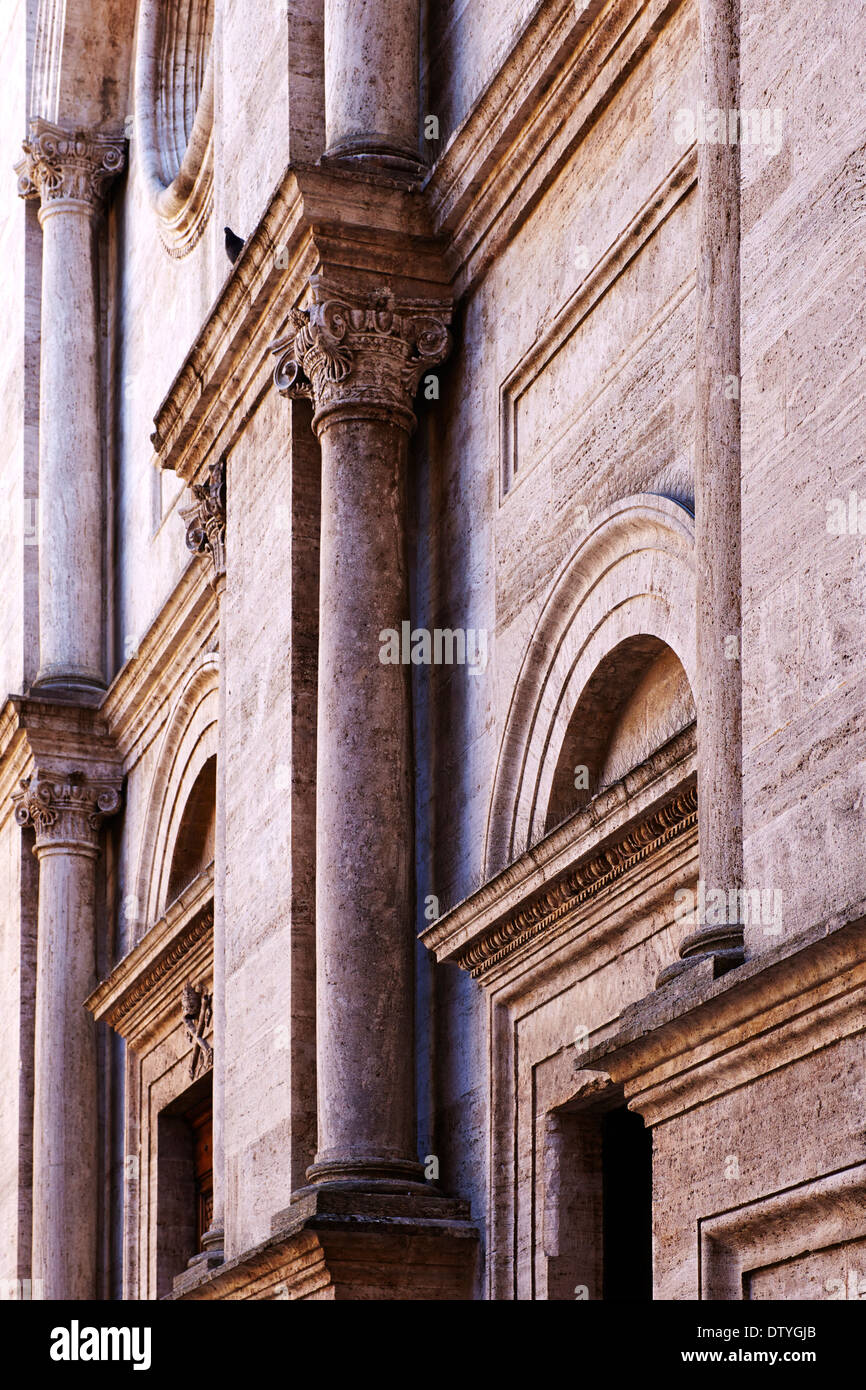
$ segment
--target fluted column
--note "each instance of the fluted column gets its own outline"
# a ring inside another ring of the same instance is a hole
[[[213,989],[213,1032],[214,1038],[212,1155],[213,1189],[212,1217],[209,1229],[202,1236],[202,1252],[191,1263],[219,1264],[224,1258],[225,1238],[225,924],[226,818],[225,778],[226,774],[226,615],[224,598],[226,583],[226,460],[221,459],[210,468],[206,483],[192,485],[193,502],[181,511],[187,524],[186,545],[194,553],[209,555],[213,566],[213,587],[217,598],[219,646],[218,736],[214,862]]]
[[[94,230],[108,180],[124,166],[124,140],[118,135],[89,131],[68,131],[44,121],[32,121],[23,164],[19,166],[19,190],[23,197],[39,197],[43,240],[39,487],[39,571],[40,663],[36,686],[74,690],[103,689],[106,683],[103,604],[104,510],[96,249]]]
[[[740,168],[739,143],[698,142],[698,216],[695,463],[697,591],[697,772],[699,819],[699,874],[706,890],[721,890],[728,903],[743,884],[742,810],[741,547],[740,372]],[[739,0],[699,0],[702,96],[706,111],[739,111]],[[700,922],[680,947],[681,960],[661,973],[660,984],[698,960],[713,956],[722,970],[743,960],[743,925],[726,920]]]
[[[309,1181],[405,1185],[423,1176],[416,1157],[413,1040],[413,804],[411,694],[408,667],[380,662],[382,629],[398,630],[410,613],[405,523],[408,438],[415,421],[411,403],[422,373],[444,359],[450,344],[446,303],[397,302],[387,289],[363,295],[332,287],[315,277],[310,311],[294,311],[288,334],[273,348],[281,357],[274,377],[281,392],[311,395],[315,405],[314,424],[322,449],[322,505],[317,754],[317,871],[316,892],[318,1147]]]
[[[376,0],[325,0],[325,90],[327,155],[362,165],[383,167],[418,175],[425,166],[419,154],[419,0],[400,0],[395,5]]]
[[[35,828],[39,875],[33,1143],[33,1242],[32,1265],[35,1297],[46,1299],[91,1299],[97,1297],[98,1165],[98,1126],[96,1026],[83,1004],[95,986],[95,874],[101,821],[120,807],[119,784],[89,781],[81,772],[71,772],[65,777],[38,774],[24,781],[15,797],[17,823]]]

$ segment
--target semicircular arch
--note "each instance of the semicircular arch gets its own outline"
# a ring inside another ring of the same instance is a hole
[[[187,801],[205,764],[217,754],[219,660],[216,653],[209,652],[202,655],[177,696],[167,722],[149,792],[137,878],[137,901],[143,906],[145,930],[160,918],[166,909],[173,853]]]
[[[558,574],[531,637],[512,696],[499,753],[488,819],[485,852],[486,877],[492,877],[544,836],[553,783],[565,739],[583,690],[607,656],[622,644],[639,637],[655,638],[673,651],[695,690],[695,581],[693,516],[682,504],[657,494],[640,494],[620,500],[596,518]]]

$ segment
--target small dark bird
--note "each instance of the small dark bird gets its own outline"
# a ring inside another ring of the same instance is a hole
[[[234,233],[230,227],[226,226],[224,229],[225,233],[225,247],[228,258],[233,265],[236,261],[245,243],[243,239]]]

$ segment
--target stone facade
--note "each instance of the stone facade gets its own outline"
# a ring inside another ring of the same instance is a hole
[[[5,1296],[87,1299],[816,1299],[866,1296],[866,868],[862,848],[866,763],[863,399],[863,17],[854,3],[753,6],[730,0],[261,0],[253,23],[245,0],[11,0],[1,33],[0,145],[7,171],[2,250],[0,732],[0,1279]],[[223,229],[244,241],[230,262]]]

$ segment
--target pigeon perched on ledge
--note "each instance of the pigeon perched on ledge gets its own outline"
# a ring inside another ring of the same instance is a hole
[[[227,256],[232,264],[236,262],[241,251],[245,243],[243,239],[234,233],[230,227],[226,226],[224,229],[225,233],[225,247]]]

